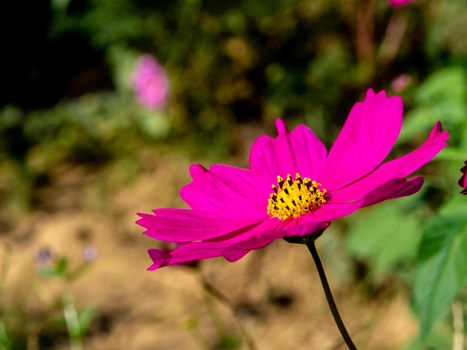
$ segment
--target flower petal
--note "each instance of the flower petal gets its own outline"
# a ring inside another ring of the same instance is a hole
[[[284,233],[284,237],[313,235],[324,231],[330,224],[330,222],[325,222],[308,220],[306,214],[298,219],[292,220],[285,225],[281,229]]]
[[[356,180],[369,173],[383,161],[389,153],[397,138],[401,128],[403,107],[401,99],[397,97],[388,98],[384,91],[376,94],[370,89],[364,102],[356,103],[352,109],[327,158],[324,170],[320,177],[321,182],[325,188],[332,191],[340,188]]]
[[[252,147],[250,155],[250,167],[253,172],[264,174],[270,179],[271,183],[275,181],[278,175],[284,177],[288,174],[295,175],[296,171],[300,173],[302,177],[309,177],[314,179],[323,167],[327,152],[325,147],[322,143],[306,125],[298,125],[292,132],[288,132],[283,124],[282,120],[278,119],[277,123],[278,135],[275,139],[268,136],[261,136],[256,139]]]
[[[367,194],[392,180],[404,178],[410,175],[428,162],[433,158],[444,148],[449,137],[447,131],[442,131],[442,127],[439,121],[433,128],[428,139],[419,147],[415,150],[399,158],[387,162],[383,164],[373,172],[364,178],[344,188],[338,190],[331,193],[332,202],[341,202],[357,200],[364,198]]]
[[[458,183],[463,189],[461,192],[461,194],[466,195],[467,193],[467,175],[466,177],[467,171],[467,161],[465,161],[464,165],[460,170],[460,171],[462,174],[461,178],[459,179]]]
[[[227,218],[211,213],[186,209],[176,209],[166,208],[154,210],[155,215],[141,213],[137,214],[141,217],[136,223],[146,229],[145,234],[153,238],[170,242],[186,242],[217,238],[254,225],[262,220],[255,218],[247,219],[241,216]]]
[[[389,0],[390,5],[394,7],[398,7],[406,5],[412,2],[414,0]]]
[[[330,202],[323,205],[318,209],[307,214],[303,216],[303,222],[329,222],[334,220],[348,215],[354,212],[360,208],[364,204],[360,201],[353,201],[355,202],[341,203],[334,203]]]
[[[196,260],[205,259],[223,256],[230,261],[237,260],[246,254],[249,250],[261,248],[269,244],[274,240],[281,237],[276,228],[280,224],[272,220],[264,220],[262,223],[252,229],[243,231],[239,234],[224,240],[206,241],[188,243],[181,245],[172,251],[168,252],[154,249],[149,250],[149,254],[154,263],[147,269],[152,270],[165,266],[183,263]]]
[[[363,206],[367,206],[387,200],[393,199],[406,196],[411,195],[419,191],[423,184],[424,180],[422,176],[418,176],[408,179],[394,179],[378,187],[374,190],[367,194],[365,196],[363,200]]]
[[[270,184],[254,177],[249,170],[225,165],[212,165],[208,170],[198,164],[195,164],[190,167],[190,171],[193,181],[181,189],[180,194],[182,198],[191,208],[202,211],[222,213],[223,217],[261,217],[266,213],[267,203],[271,189]]]

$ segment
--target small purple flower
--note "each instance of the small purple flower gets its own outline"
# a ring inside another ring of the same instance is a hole
[[[394,7],[397,7],[404,6],[412,2],[414,0],[389,0],[390,5]]]
[[[50,263],[51,262],[53,257],[52,254],[51,250],[47,247],[41,247],[36,253],[36,258],[37,262],[41,265],[46,265]]]
[[[166,104],[168,98],[169,86],[169,82],[166,71],[152,55],[147,54],[140,57],[133,75],[133,86],[138,102],[142,105],[150,108],[159,109],[163,108]]]
[[[88,246],[84,248],[83,252],[83,256],[86,261],[91,262],[96,260],[98,255],[97,250],[94,246]]]

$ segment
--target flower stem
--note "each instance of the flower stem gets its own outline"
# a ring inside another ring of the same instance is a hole
[[[319,257],[315,244],[314,240],[310,239],[311,240],[307,240],[306,244],[312,256],[316,266],[322,285],[328,304],[337,326],[347,346],[351,350],[358,350],[352,341],[352,340],[346,329],[344,324],[341,318],[330,289],[323,266]]]

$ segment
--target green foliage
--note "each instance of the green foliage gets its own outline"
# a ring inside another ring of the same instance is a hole
[[[414,284],[414,298],[416,311],[421,323],[420,336],[424,340],[430,332],[435,322],[441,318],[448,310],[453,299],[460,290],[467,285],[467,201],[462,196],[457,196],[447,204],[428,223],[424,230],[418,253]]]
[[[67,321],[68,324],[68,328],[70,339],[75,340],[83,340],[88,330],[92,323],[97,312],[96,306],[89,306],[79,313],[72,309],[68,311],[70,312],[65,311],[65,318],[69,317],[71,320]],[[74,312],[78,313],[76,318],[69,314],[75,313]]]
[[[436,121],[441,120],[445,128],[452,131],[451,137],[458,138],[456,130],[466,122],[465,116],[467,115],[467,89],[466,72],[464,68],[457,66],[452,66],[440,70],[436,72],[420,85],[415,95],[416,104],[414,109],[407,115],[401,135],[401,140],[406,140],[417,135],[423,130],[427,130],[433,126]]]
[[[356,39],[350,24],[355,22],[359,8],[357,2],[318,0],[310,2],[298,0],[284,1],[280,0],[270,1],[266,5],[260,0],[239,0],[234,4],[195,0],[166,2],[94,0],[88,1],[82,9],[62,11],[67,2],[56,0],[54,8],[58,9],[52,20],[51,37],[58,38],[77,31],[114,62],[116,47],[122,52],[121,61],[129,61],[122,50],[153,53],[169,71],[172,83],[172,103],[177,105],[177,115],[186,123],[199,129],[225,124],[232,120],[259,119],[270,119],[280,115],[298,118],[320,115],[325,111],[330,118],[342,118],[356,95],[366,89],[371,82],[377,88],[388,86],[400,69],[375,69],[369,60],[363,62],[357,51],[361,38]],[[407,72],[413,73],[415,78],[423,78],[420,57],[411,55],[411,43],[423,46],[426,33],[419,29],[445,18],[441,16],[430,17],[429,7],[410,7],[410,28],[405,36],[399,64]],[[376,8],[373,20],[380,21],[377,28],[385,28],[385,20],[394,10],[385,4]],[[448,21],[463,19],[463,11],[449,11]],[[432,63],[442,59],[442,51],[434,50]],[[431,33],[442,31],[444,27],[440,26]],[[374,46],[377,52],[378,43],[366,43]],[[377,37],[382,40],[383,30]],[[449,43],[444,48],[452,49]],[[117,86],[121,85],[117,77]]]
[[[14,107],[7,107],[0,111],[0,166],[3,170],[0,174],[0,193],[5,192],[0,202],[15,202],[27,207],[36,188],[49,178],[54,169],[65,164],[78,164],[99,167],[114,161],[133,156],[138,148],[143,145],[149,146],[166,139],[169,132],[168,118],[163,113],[146,110],[135,104],[123,91],[121,95],[105,93],[84,96],[78,100],[66,101],[48,110],[40,110],[26,113]]]
[[[347,247],[350,253],[359,259],[369,263],[371,276],[376,280],[380,279],[386,274],[397,269],[398,266],[407,266],[409,262],[415,258],[416,251],[420,238],[420,222],[415,210],[415,204],[418,199],[410,198],[382,204],[366,211],[359,213],[352,218],[354,224],[347,238]]]
[[[418,338],[413,340],[404,350],[416,350],[439,349],[452,349],[452,337],[449,335],[448,337],[448,331],[445,329],[440,331],[441,330],[431,332],[423,341]]]
[[[92,325],[98,310],[92,305],[85,307],[81,310],[76,307],[70,286],[87,271],[91,263],[87,260],[73,268],[69,258],[65,256],[54,256],[48,250],[44,249],[43,254],[38,254],[38,273],[46,282],[51,278],[59,280],[62,286],[61,294],[45,303],[41,307],[44,311],[30,314],[22,310],[23,300],[19,299],[13,303],[3,303],[4,299],[0,288],[0,301],[4,304],[0,304],[0,350],[18,350],[29,349],[30,345],[37,343],[38,349],[56,348],[58,342],[62,342],[67,334],[72,349],[82,348],[82,342]],[[1,278],[5,277],[4,269],[10,259],[8,246],[6,246],[3,264],[1,270]],[[33,280],[27,285],[32,292],[37,291],[37,281]],[[47,294],[47,287],[42,286],[39,293],[42,297]],[[0,287],[4,287],[1,282]]]
[[[53,263],[51,267],[46,266],[42,266],[39,270],[39,274],[44,277],[49,277],[58,278],[62,279],[68,283],[72,282],[76,280],[84,274],[90,266],[90,262],[83,262],[76,267],[72,269],[70,266],[68,258],[64,256],[57,258]]]
[[[8,334],[5,326],[3,321],[0,321],[0,349],[4,350],[8,350],[12,349],[12,343]]]
[[[54,265],[50,268],[41,268],[39,271],[40,275],[44,277],[60,277],[64,276],[67,272],[68,268],[68,259],[65,257],[61,257],[56,260],[56,261]]]
[[[221,350],[233,350],[240,349],[242,344],[241,338],[237,336],[230,334],[225,333],[227,334],[224,334],[219,338],[215,348]]]

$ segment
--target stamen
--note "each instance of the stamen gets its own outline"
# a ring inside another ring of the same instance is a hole
[[[321,189],[321,184],[306,177],[302,178],[298,172],[293,180],[289,173],[285,180],[279,176],[277,178],[277,187],[274,183],[272,186],[273,191],[270,195],[268,202],[267,212],[271,216],[284,220],[291,218],[297,218],[304,214],[316,209],[326,203],[325,194],[327,189]]]

